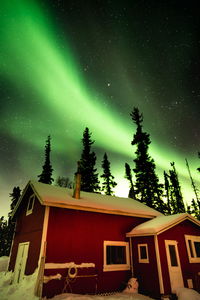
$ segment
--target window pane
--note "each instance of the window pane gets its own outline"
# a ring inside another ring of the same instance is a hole
[[[106,247],[107,257],[107,264],[126,264],[126,247],[124,246],[108,246]]]
[[[31,196],[29,199],[28,208],[27,209],[28,211],[33,209],[34,200],[34,196]]]
[[[143,259],[147,259],[147,251],[145,250],[147,250],[146,247],[147,246],[140,246],[140,258]]]
[[[196,252],[196,257],[200,257],[200,242],[194,242],[194,244]]]
[[[169,245],[169,250],[171,262],[171,266],[178,266],[176,254],[175,246],[173,245]]]
[[[194,257],[193,249],[192,248],[192,241],[190,240],[188,240],[190,252],[191,257]]]

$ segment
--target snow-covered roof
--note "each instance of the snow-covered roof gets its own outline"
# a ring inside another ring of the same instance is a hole
[[[155,218],[151,220],[145,222],[139,225],[134,228],[128,233],[126,235],[127,237],[136,236],[152,235],[159,234],[164,231],[187,219],[195,223],[200,226],[200,221],[199,221],[190,215],[186,213],[179,213],[181,214],[176,214],[167,216],[161,215],[163,216],[158,216]]]
[[[46,184],[34,181],[30,181],[27,186],[30,185],[37,196],[41,204],[43,205],[59,207],[68,208],[79,210],[92,211],[121,215],[137,216],[142,217],[152,218],[163,214],[145,205],[140,202],[130,198],[126,198],[104,195],[96,193],[82,192],[81,190],[80,199],[76,199],[72,197],[73,193],[72,189],[65,188]]]

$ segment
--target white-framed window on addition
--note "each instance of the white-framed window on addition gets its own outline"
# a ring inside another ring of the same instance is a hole
[[[103,271],[114,271],[129,270],[130,268],[129,246],[129,242],[117,241],[104,241],[103,253],[104,257]]]
[[[26,216],[32,214],[34,206],[35,199],[35,195],[34,194],[29,197],[26,213]]]
[[[188,255],[189,261],[191,263],[200,263],[200,236],[197,236],[185,235],[185,238]]]
[[[146,244],[138,244],[138,253],[139,263],[149,263],[148,247],[148,245]]]

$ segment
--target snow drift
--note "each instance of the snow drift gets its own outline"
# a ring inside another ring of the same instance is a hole
[[[13,272],[7,272],[7,266],[9,261],[8,257],[0,257],[0,300],[39,300],[39,298],[34,295],[34,291],[37,275],[37,269],[35,273],[29,276],[25,276],[23,280],[18,284],[11,284],[13,276]],[[155,300],[151,298],[137,293],[132,294],[128,293],[118,293],[114,295],[107,296],[91,295],[83,295],[71,294],[67,293],[65,294],[58,295],[51,299],[52,300],[112,300]],[[191,289],[185,288],[179,288],[176,293],[178,297],[178,300],[200,300],[200,294],[195,291]],[[42,299],[46,300],[46,298]]]

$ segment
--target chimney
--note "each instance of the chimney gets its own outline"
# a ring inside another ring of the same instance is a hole
[[[80,195],[81,183],[81,178],[80,165],[80,161],[78,161],[77,166],[78,164],[77,168],[77,172],[75,174],[75,181],[74,188],[73,197],[76,199],[80,199]]]

